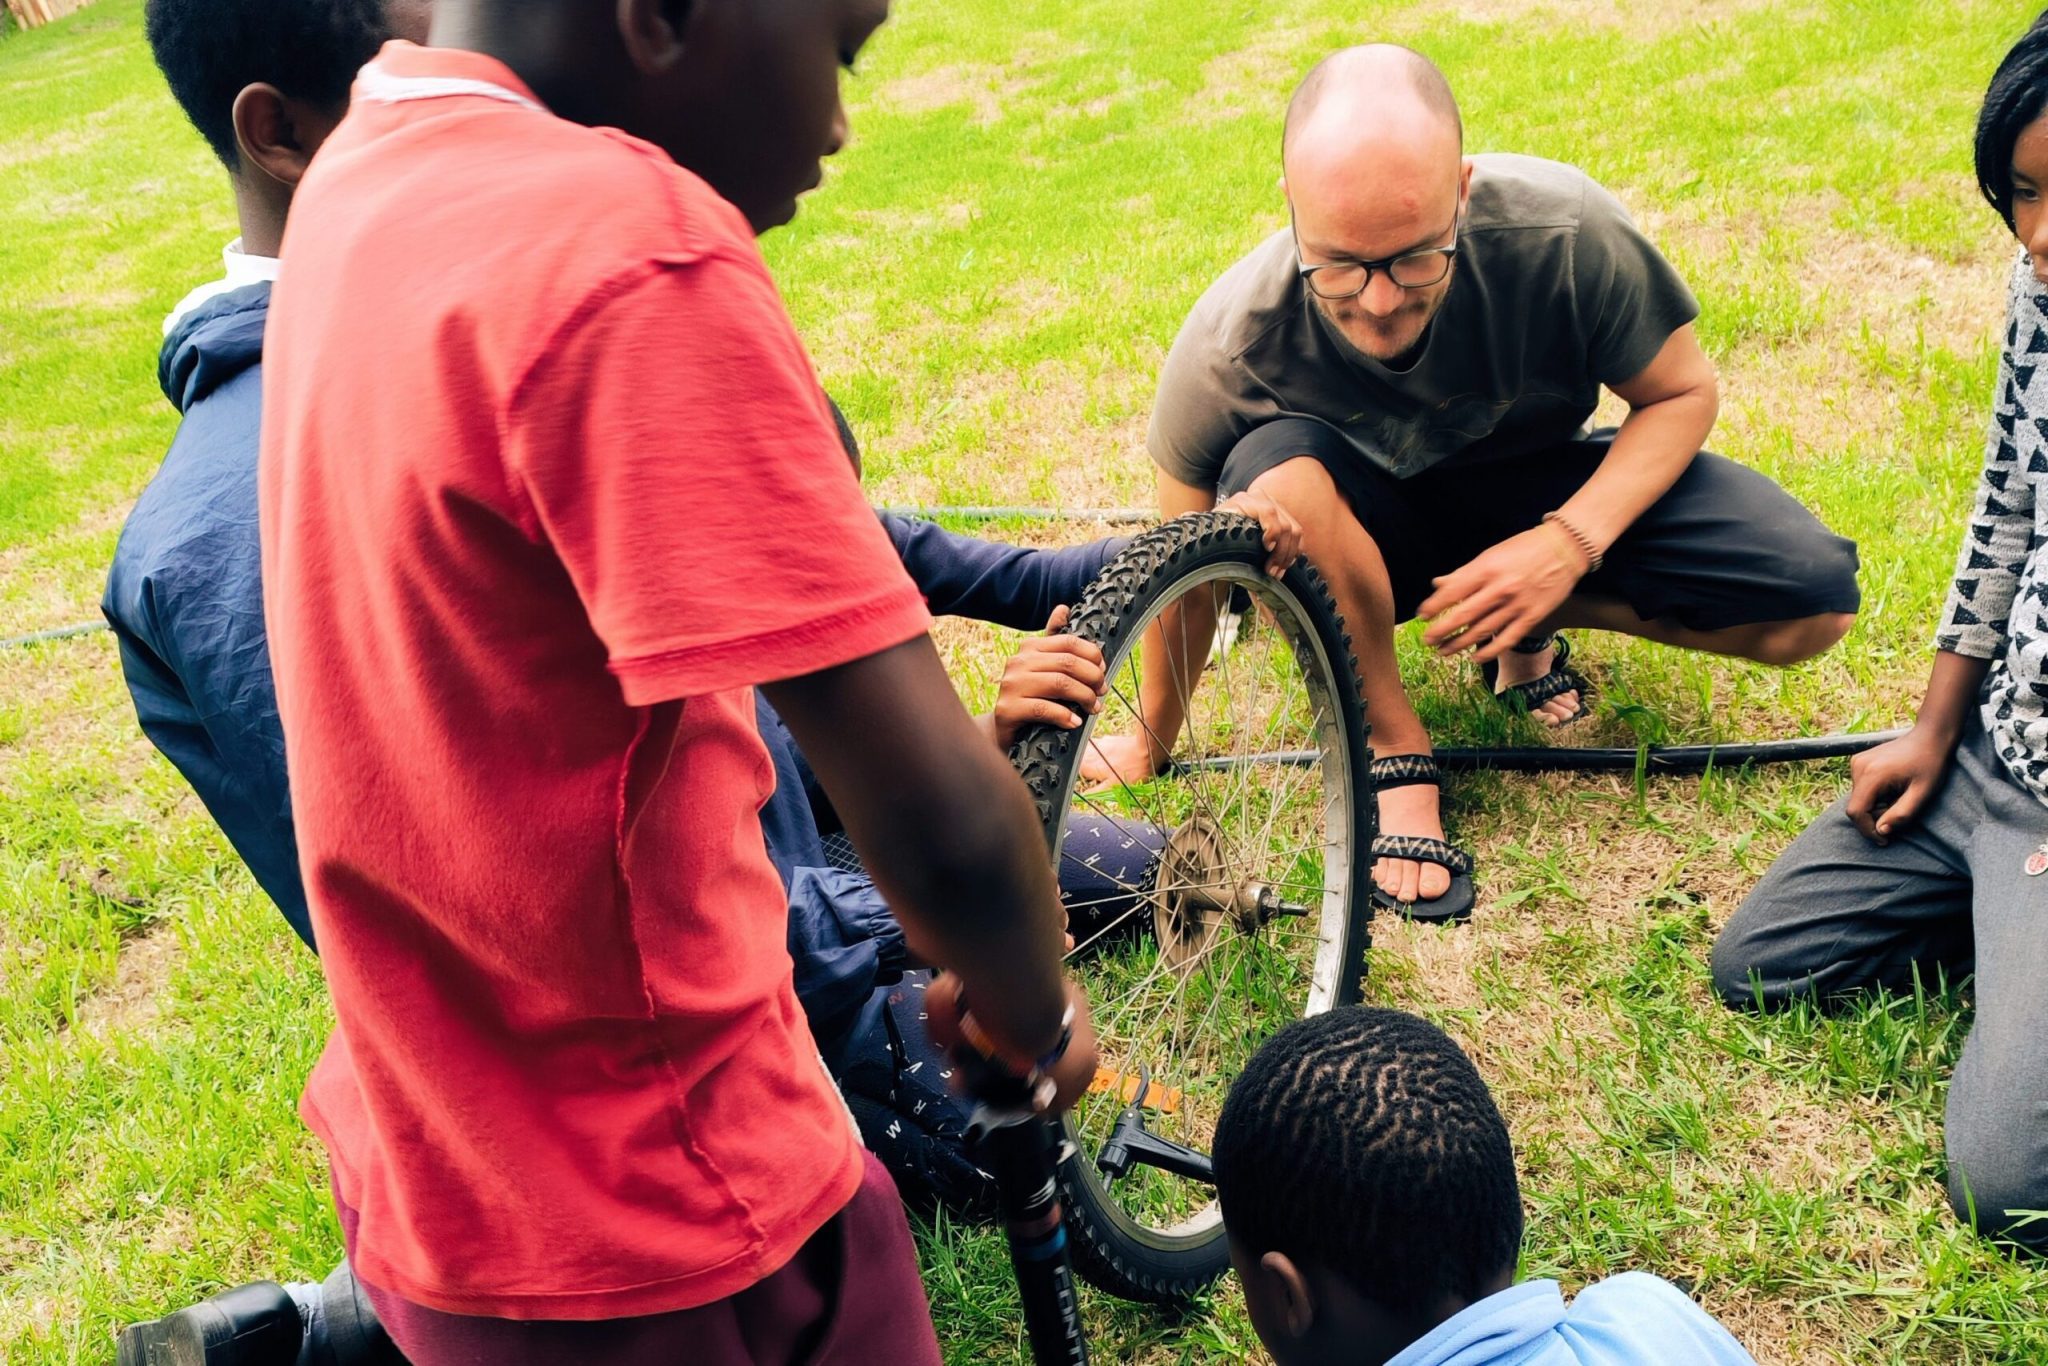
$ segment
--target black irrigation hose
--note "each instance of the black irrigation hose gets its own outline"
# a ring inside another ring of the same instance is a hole
[[[1616,748],[1527,747],[1496,748],[1444,748],[1434,752],[1439,766],[1447,771],[1552,772],[1635,772],[1638,767],[1665,772],[1701,772],[1713,767],[1734,768],[1752,764],[1810,761],[1855,755],[1905,734],[1902,729],[1880,732],[1821,736],[1747,743]],[[109,629],[102,620],[0,638],[0,648],[31,645],[77,637]],[[1234,759],[1204,760],[1194,767],[1209,768],[1259,762],[1305,765],[1321,760],[1317,751],[1282,751]],[[985,511],[1008,516],[1012,509],[945,509],[965,516]]]
[[[1439,749],[1435,756],[1440,766],[1449,771],[1554,772],[1635,772],[1639,767],[1666,772],[1701,772],[1713,767],[1738,767],[1749,764],[1810,761],[1854,755],[1904,734],[1901,730],[1861,734],[1846,734],[1735,744],[1597,748],[1536,747]],[[947,516],[971,520],[1025,519],[1091,520],[1119,525],[1155,521],[1158,514],[1146,508],[1094,508],[1068,509],[1029,506],[967,505],[922,507],[890,506],[883,511],[910,516]],[[0,638],[0,648],[24,646],[76,637],[108,629],[102,620]],[[1198,767],[1264,762],[1307,764],[1321,758],[1316,752],[1302,751],[1255,755],[1239,760],[1204,760]]]
[[[1595,748],[1537,747],[1494,749],[1447,749],[1435,751],[1440,767],[1457,771],[1552,772],[1635,771],[1639,764],[1650,770],[1669,772],[1702,772],[1712,768],[1737,768],[1752,764],[1813,761],[1855,755],[1905,735],[1904,729],[1715,745],[1648,746],[1641,748]]]
[[[1439,766],[1448,771],[1555,772],[1636,771],[1638,767],[1664,772],[1702,772],[1710,768],[1737,768],[1752,764],[1810,761],[1851,756],[1905,735],[1903,729],[1744,743],[1620,748],[1515,747],[1507,748],[1447,748],[1434,751]],[[1238,758],[1213,758],[1181,768],[1218,769],[1260,762],[1304,766],[1322,761],[1322,751],[1272,751]]]
[[[104,620],[48,629],[15,636],[0,638],[0,648],[31,645],[81,636],[108,629]]]

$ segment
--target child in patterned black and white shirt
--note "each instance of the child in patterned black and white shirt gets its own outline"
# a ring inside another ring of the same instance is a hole
[[[1992,81],[1979,122],[1975,157],[1982,191],[2022,242],[2009,285],[2008,316],[1982,479],[1937,638],[1933,675],[1911,731],[1854,761],[1851,793],[1793,842],[1732,919],[1714,952],[1716,988],[1732,1006],[1771,1007],[1808,994],[1823,1000],[1867,988],[1911,988],[1914,979],[1974,972],[1977,1018],[1949,1090],[1946,1137],[1950,1197],[1958,1215],[1983,1230],[2047,1252],[2048,1164],[2048,891],[2048,555],[2048,210],[2048,13],[2011,50]]]

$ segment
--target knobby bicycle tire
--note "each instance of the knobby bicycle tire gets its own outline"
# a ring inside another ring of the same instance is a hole
[[[1372,910],[1369,851],[1376,828],[1364,706],[1348,636],[1324,580],[1304,558],[1276,581],[1263,574],[1267,553],[1259,523],[1238,513],[1210,512],[1185,515],[1143,533],[1109,563],[1073,610],[1065,630],[1100,647],[1112,677],[1135,649],[1148,622],[1167,604],[1223,573],[1266,603],[1272,628],[1285,635],[1295,666],[1322,675],[1308,681],[1323,750],[1339,767],[1324,784],[1341,783],[1348,802],[1338,816],[1323,815],[1347,838],[1341,892],[1332,892],[1326,859],[1318,947],[1303,1014],[1355,1002],[1362,996]],[[1229,1264],[1220,1218],[1207,1217],[1172,1230],[1149,1229],[1128,1216],[1111,1197],[1071,1115],[1067,1122],[1072,1151],[1058,1170],[1076,1269],[1089,1282],[1124,1299],[1163,1304],[1183,1303],[1212,1283]],[[1088,716],[1080,728],[1036,725],[1021,733],[1010,755],[1032,794],[1053,857],[1057,863],[1067,813],[1075,798],[1080,762],[1099,717]]]

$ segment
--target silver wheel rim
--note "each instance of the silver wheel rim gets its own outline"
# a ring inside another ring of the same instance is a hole
[[[1054,809],[1090,811],[1111,820],[1140,820],[1182,833],[1205,822],[1222,835],[1228,866],[1197,884],[1162,868],[1166,901],[1212,900],[1264,886],[1307,915],[1283,916],[1253,929],[1241,894],[1210,939],[1195,936],[1175,963],[1152,932],[1120,939],[1114,933],[1136,910],[1096,929],[1075,949],[1075,967],[1091,994],[1107,1085],[1078,1104],[1066,1123],[1086,1179],[1124,1235],[1162,1251],[1210,1242],[1220,1230],[1220,1212],[1201,1186],[1144,1166],[1106,1184],[1093,1159],[1147,1067],[1153,1076],[1145,1117],[1151,1132],[1206,1152],[1225,1089],[1257,1043],[1286,1022],[1327,1010],[1339,997],[1351,911],[1355,782],[1337,689],[1350,662],[1333,660],[1295,590],[1250,565],[1232,562],[1201,566],[1175,581],[1123,635],[1123,645],[1108,662],[1112,686],[1105,710],[1082,727]],[[1201,672],[1173,750],[1179,768],[1150,783],[1093,795],[1079,790],[1079,764],[1100,725],[1121,730],[1139,710],[1140,640],[1168,607],[1204,586],[1244,588],[1266,610],[1261,627]],[[1065,858],[1063,829],[1055,838],[1054,861]]]

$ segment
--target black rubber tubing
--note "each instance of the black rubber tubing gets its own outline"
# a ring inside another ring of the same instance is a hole
[[[1641,748],[1561,748],[1557,747],[1447,748],[1434,751],[1439,766],[1447,771],[1550,772],[1634,772],[1640,767],[1661,772],[1702,772],[1712,768],[1739,768],[1745,765],[1812,761],[1851,756],[1903,736],[1903,729],[1717,745],[1650,746]],[[0,639],[0,648],[31,645],[76,637],[108,629],[104,622],[89,622]],[[1307,757],[1280,753],[1250,757],[1245,761],[1308,762]]]
[[[37,631],[15,636],[0,638],[0,648],[31,645],[81,636],[109,629],[105,621],[95,621]]]
[[[1663,772],[1703,772],[1711,768],[1737,768],[1757,764],[1811,761],[1852,756],[1905,735],[1904,729],[1741,743],[1620,748],[1509,747],[1505,748],[1443,748],[1433,752],[1439,767],[1447,771],[1554,772],[1636,771],[1638,767]],[[1207,768],[1262,762],[1300,765],[1318,761],[1314,751],[1276,751],[1235,760],[1207,760],[1192,767]]]
[[[1711,768],[1739,768],[1747,765],[1821,760],[1852,756],[1905,735],[1903,729],[1715,745],[1648,746],[1639,748],[1562,748],[1540,747],[1494,749],[1470,748],[1437,750],[1435,757],[1441,767],[1456,771],[1556,772],[1635,771],[1639,765],[1652,770],[1671,772],[1703,772]]]

